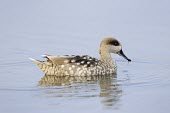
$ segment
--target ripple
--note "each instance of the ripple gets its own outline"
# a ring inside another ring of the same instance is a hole
[[[159,87],[161,86],[170,84],[170,75],[169,77],[170,69],[169,71],[170,66],[165,64],[146,62],[135,61],[131,63],[129,64],[131,65],[126,65],[122,62],[119,62],[119,65],[121,70],[118,71],[118,80],[122,85],[130,87],[141,87],[146,88],[155,87]]]
[[[27,64],[31,64],[31,62],[26,61],[23,61],[19,62],[10,62],[0,63],[0,67],[8,66],[12,67],[10,66],[19,66]]]

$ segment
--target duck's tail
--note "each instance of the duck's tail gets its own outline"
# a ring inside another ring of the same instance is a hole
[[[45,69],[42,68],[45,67],[46,67],[43,61],[36,60],[32,58],[28,58],[35,63],[44,73]]]
[[[28,58],[35,63],[45,74],[50,74],[54,75],[54,72],[55,68],[48,65],[47,64],[45,61],[41,61],[33,59],[34,58]]]
[[[42,62],[34,59],[33,58],[29,58],[30,60],[34,62],[34,63],[38,65],[42,64]]]

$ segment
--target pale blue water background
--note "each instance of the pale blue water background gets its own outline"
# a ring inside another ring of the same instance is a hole
[[[166,113],[170,112],[170,37],[170,9],[168,0],[109,0],[105,1],[101,0],[66,0],[28,0],[0,0],[0,74],[0,112],[3,113],[74,113],[147,113]],[[124,59],[116,55],[112,56],[117,60],[118,66],[118,78],[109,80],[110,81],[101,80],[94,82],[89,82],[73,84],[66,86],[60,86],[46,87],[38,86],[38,83],[44,75],[28,58],[31,57],[38,59],[42,59],[40,55],[45,53],[54,55],[77,54],[87,54],[99,59],[98,50],[100,42],[105,36],[113,36],[122,42],[124,52],[133,61],[128,64]]]

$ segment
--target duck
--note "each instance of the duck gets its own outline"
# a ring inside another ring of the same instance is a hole
[[[100,59],[95,58],[88,55],[66,55],[60,56],[46,55],[48,54],[42,55],[42,56],[47,59],[44,61],[36,60],[32,58],[28,58],[31,60],[46,74],[44,75],[68,76],[85,76],[104,75],[108,75],[117,74],[117,65],[115,60],[111,58],[111,53],[117,54],[121,56],[127,60],[129,62],[131,62],[131,59],[127,58],[122,49],[122,44],[116,39],[112,37],[106,37],[101,41],[99,49]]]

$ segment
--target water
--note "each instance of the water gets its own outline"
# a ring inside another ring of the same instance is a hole
[[[170,111],[169,104],[170,106],[170,75],[170,53],[169,49],[170,35],[169,29],[170,29],[169,0],[157,1],[150,0],[136,1],[137,0],[121,1],[112,0],[104,1],[81,1],[76,0],[70,1],[48,1],[44,0],[38,1],[5,1],[0,1],[0,12],[1,16],[0,21],[0,47],[1,51],[0,56],[0,101],[0,112],[9,113],[27,113],[36,112],[47,113],[51,112],[64,113],[72,112],[77,113],[79,112],[84,113],[109,113],[113,112],[118,113],[166,113]],[[113,55],[113,58],[116,59],[118,66],[118,73],[116,78],[108,76],[99,77],[77,77],[63,78],[52,76],[46,76],[27,58],[32,57],[38,59],[42,59],[40,55],[45,54],[59,55],[72,54],[87,54],[99,58],[98,53],[98,49],[100,42],[105,36],[113,36],[122,42],[124,53],[133,61],[129,63],[117,55]]]

